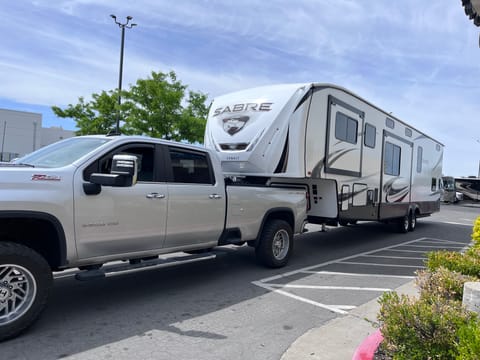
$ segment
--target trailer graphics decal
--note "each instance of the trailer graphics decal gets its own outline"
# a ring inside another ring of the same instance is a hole
[[[232,136],[242,130],[245,124],[249,121],[250,117],[248,116],[235,116],[233,117],[229,117],[222,120],[223,124],[223,128],[225,132],[226,132]]]
[[[394,182],[399,179],[397,178],[390,180],[384,184],[384,188],[383,189],[386,195],[385,200],[387,203],[402,202],[405,197],[409,194],[409,186],[405,186],[398,188],[394,188]]]

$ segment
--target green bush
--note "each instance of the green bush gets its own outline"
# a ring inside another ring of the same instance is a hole
[[[463,254],[451,251],[438,251],[429,253],[426,263],[427,269],[434,273],[438,268],[443,267],[451,271],[480,278],[480,255],[478,250],[470,250]]]
[[[381,306],[378,318],[384,338],[382,348],[396,360],[435,359],[456,359],[460,350],[457,346],[458,340],[457,334],[459,329],[468,329],[467,325],[473,322],[477,315],[464,309],[459,302],[447,301],[437,297],[421,298],[417,300],[404,295],[400,296],[394,292],[383,294],[379,301]],[[467,344],[470,335],[468,335],[463,343]],[[463,347],[468,348],[468,344]]]
[[[473,246],[463,253],[448,251],[429,252],[426,264],[427,270],[418,271],[416,282],[420,289],[420,297],[417,299],[395,293],[386,293],[378,300],[381,306],[378,318],[384,339],[381,345],[382,351],[396,360],[435,359],[480,360],[480,321],[477,314],[468,311],[462,306],[463,286],[466,281],[480,281],[480,216],[475,222],[472,234]]]
[[[425,270],[417,271],[416,283],[419,288],[421,298],[438,297],[448,300],[458,301],[462,301],[464,283],[466,282],[479,280],[475,277],[461,274],[457,272],[451,271],[440,265],[435,271]]]
[[[467,323],[461,326],[458,330],[458,337],[457,348],[458,354],[456,358],[458,360],[478,360],[480,357],[480,325],[478,321],[473,319]]]
[[[473,246],[473,248],[475,248],[479,249],[480,247],[480,217],[478,217],[474,223],[472,234]]]

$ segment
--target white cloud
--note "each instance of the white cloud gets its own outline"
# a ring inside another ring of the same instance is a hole
[[[118,79],[120,31],[108,15],[114,13],[121,19],[130,14],[139,26],[126,32],[124,75],[124,87],[154,71],[176,71],[179,77],[191,90],[202,91],[214,96],[247,87],[284,82],[333,82],[350,89],[422,130],[447,143],[445,167],[447,173],[464,176],[468,166],[461,163],[477,164],[480,157],[480,144],[472,142],[470,152],[461,152],[458,145],[465,136],[480,137],[477,123],[480,68],[480,51],[477,46],[478,32],[465,15],[460,2],[431,1],[427,4],[414,0],[393,1],[317,0],[259,2],[255,0],[234,1],[144,0],[130,2],[107,0],[38,0],[6,3],[1,7],[4,15],[0,28],[3,44],[0,54],[0,107],[2,98],[30,104],[63,105],[76,102],[77,97],[116,88]]]

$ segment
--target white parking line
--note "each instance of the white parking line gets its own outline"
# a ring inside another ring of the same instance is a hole
[[[425,253],[425,251],[417,250],[410,250],[388,249],[388,251],[398,252],[402,252],[419,253]]]
[[[455,225],[470,226],[472,226],[472,224],[468,223],[470,224],[461,223],[457,222],[445,221],[440,221],[443,223]]]
[[[404,245],[402,246],[411,247],[418,247],[423,248],[421,247],[430,248],[437,248],[444,249],[445,247],[446,246],[430,245]],[[464,247],[457,246],[447,246],[450,248],[456,248],[460,249]]]
[[[301,272],[315,274],[336,275],[346,276],[361,277],[372,277],[389,278],[410,279],[414,279],[415,277],[416,276],[397,275],[375,274],[350,273],[344,272],[319,271],[303,271]]]
[[[283,295],[296,300],[318,307],[337,313],[341,314],[345,314],[349,313],[345,310],[350,310],[356,307],[355,306],[343,305],[328,305],[324,304],[302,297],[290,293],[279,289],[276,289],[272,287],[267,285],[260,281],[255,281],[251,283],[253,284],[266,289],[272,292]]]
[[[444,243],[450,243],[464,245],[466,244],[463,242],[454,241],[450,240],[446,240],[434,238],[428,238],[428,240],[422,240],[422,242],[431,243],[439,243],[437,242]]]
[[[364,257],[377,258],[381,258],[398,259],[409,259],[420,260],[424,260],[427,258],[423,257],[408,257],[394,256],[390,256],[372,255],[364,255]]]
[[[425,268],[424,266],[408,265],[389,264],[375,263],[356,262],[344,261],[343,261],[339,263],[342,264],[346,264],[363,265],[376,266],[395,267],[400,267],[413,268],[417,268],[422,269],[420,268]]]
[[[305,289],[328,290],[336,290],[371,291],[378,291],[376,292],[393,291],[389,288],[382,288],[360,287],[337,286],[328,286],[306,285],[283,284],[282,284],[265,284],[272,287],[285,288]]]

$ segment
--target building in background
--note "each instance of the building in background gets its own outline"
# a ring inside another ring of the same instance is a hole
[[[74,131],[65,130],[60,127],[42,128],[42,114],[36,113],[4,109],[0,109],[0,161],[9,161],[17,157],[22,156],[39,148],[45,146],[62,139],[71,137],[75,135]]]

